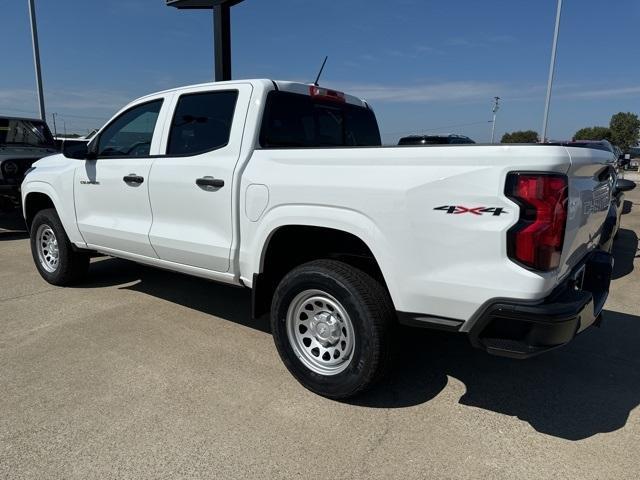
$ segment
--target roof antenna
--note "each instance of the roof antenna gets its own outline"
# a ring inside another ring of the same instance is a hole
[[[318,86],[319,84],[319,80],[324,68],[328,58],[326,55],[317,76],[313,84],[313,85]]]

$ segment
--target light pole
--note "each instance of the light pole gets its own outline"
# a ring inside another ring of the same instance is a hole
[[[557,7],[555,27],[552,48],[548,80],[544,115],[541,139],[542,144],[547,140],[547,131],[549,110],[553,83],[555,72],[557,46],[561,16],[562,6],[562,0],[558,0]]]
[[[231,55],[230,8],[244,0],[166,0],[166,5],[181,9],[209,9],[213,11],[214,36],[214,61],[215,81],[220,81],[231,80]]]
[[[40,119],[46,122],[44,99],[42,83],[42,79],[40,62],[39,47],[36,19],[34,0],[28,0],[30,19],[32,38],[33,53],[36,77],[36,82],[38,97]]]
[[[496,96],[495,98],[494,96],[494,105],[492,109],[493,115],[492,125],[491,138],[491,142],[493,145],[495,138],[495,128],[497,113],[500,107],[499,103],[500,97]]]

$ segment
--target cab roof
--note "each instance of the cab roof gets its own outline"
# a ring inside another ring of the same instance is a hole
[[[232,85],[240,83],[260,84],[268,88],[272,87],[278,90],[306,95],[310,95],[310,87],[315,86],[311,83],[306,83],[289,81],[266,79],[238,79],[229,81],[215,82],[208,82],[199,84],[187,85],[152,93],[144,96],[138,99],[170,93],[175,93],[195,87],[201,87],[227,85]],[[345,103],[357,105],[362,107],[369,108],[368,103],[364,100],[352,95],[347,94],[343,94]],[[320,84],[319,88],[323,89],[327,89],[336,93],[336,91]]]

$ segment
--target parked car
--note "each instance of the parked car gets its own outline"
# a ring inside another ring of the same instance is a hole
[[[74,159],[59,154],[37,161],[23,184],[23,213],[30,230],[33,259],[40,276],[55,286],[79,283],[89,267],[89,255],[96,252],[251,289],[254,317],[269,312],[274,341],[285,366],[308,389],[331,398],[348,398],[364,390],[386,372],[394,345],[394,330],[397,323],[466,334],[474,346],[496,355],[526,358],[565,344],[598,320],[607,296],[612,268],[611,255],[598,247],[611,196],[609,181],[596,175],[608,166],[609,154],[591,149],[544,145],[431,146],[423,148],[382,147],[378,126],[371,105],[356,97],[314,85],[270,80],[240,80],[184,87],[148,95],[124,107]]]
[[[51,133],[46,123],[36,119],[0,116],[0,211],[5,211],[17,208],[20,204],[20,187],[26,171],[31,167],[32,163],[43,157],[57,152]]]
[[[403,137],[399,140],[398,145],[436,145],[459,144],[475,144],[475,142],[467,136],[454,134],[445,134],[443,135],[412,135]]]
[[[560,144],[575,147],[591,148],[604,151],[610,152],[615,159],[616,155],[615,148],[608,140],[570,140],[572,141],[560,142]]]
[[[617,167],[618,173],[621,169],[624,170],[629,170],[630,168],[631,157],[629,153],[624,153],[622,149],[618,146],[614,146],[614,153],[617,159]]]
[[[625,156],[622,150],[617,146],[612,144],[606,140],[575,140],[567,142],[563,142],[564,145],[577,147],[592,148],[605,151],[608,151],[612,153],[612,160],[611,162],[618,173],[621,168],[623,168],[629,163],[625,160]]]
[[[632,147],[629,152],[630,158],[629,169],[635,170],[639,170],[640,162],[640,146],[638,147]]]

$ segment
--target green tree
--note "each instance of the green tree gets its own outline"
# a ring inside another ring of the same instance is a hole
[[[611,141],[625,152],[626,152],[632,147],[637,145],[640,138],[640,120],[638,115],[628,112],[619,112],[612,116],[610,121]]]
[[[611,130],[607,127],[597,126],[592,127],[586,127],[579,130],[575,133],[573,138],[576,140],[605,140],[612,141],[612,134]]]
[[[526,131],[516,131],[504,134],[501,140],[501,143],[538,143],[538,132],[531,130]]]

